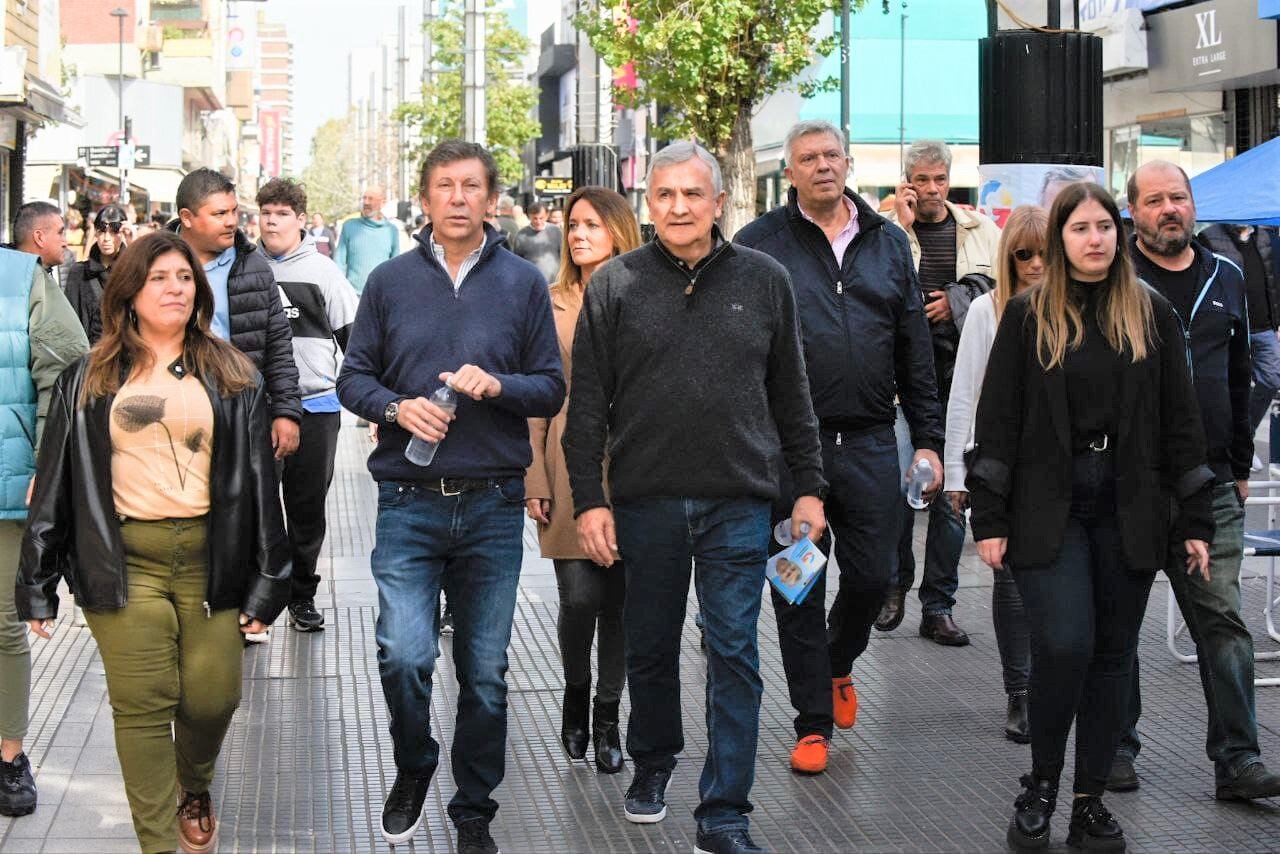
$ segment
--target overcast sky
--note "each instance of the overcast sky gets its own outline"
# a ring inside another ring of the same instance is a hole
[[[294,112],[295,170],[300,173],[310,159],[310,145],[315,130],[328,119],[343,116],[346,110],[347,58],[349,49],[375,45],[383,34],[394,33],[397,25],[397,9],[405,0],[269,0],[265,5],[269,19],[286,24],[294,52]],[[411,0],[409,7],[421,13],[421,3]]]

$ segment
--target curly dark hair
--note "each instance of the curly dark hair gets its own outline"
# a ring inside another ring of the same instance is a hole
[[[288,178],[272,178],[257,192],[256,201],[260,208],[268,204],[280,204],[291,208],[295,214],[304,214],[307,210],[307,198],[305,185]]]

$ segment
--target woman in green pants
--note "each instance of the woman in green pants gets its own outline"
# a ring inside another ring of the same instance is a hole
[[[209,791],[222,742],[240,698],[242,633],[259,632],[277,616],[288,597],[288,550],[277,493],[265,392],[260,378],[241,352],[210,334],[215,298],[196,255],[176,234],[155,233],[130,246],[119,259],[102,297],[103,337],[87,357],[64,372],[56,384],[40,452],[16,590],[17,610],[39,636],[46,637],[57,610],[57,583],[64,576],[81,604],[102,656],[114,718],[116,741],[136,833],[143,851],[212,851],[217,828]]]

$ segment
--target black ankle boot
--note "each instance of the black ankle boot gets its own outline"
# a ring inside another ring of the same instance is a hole
[[[1006,739],[1021,744],[1030,744],[1029,721],[1029,709],[1028,694],[1023,691],[1008,694],[1007,716],[1004,731]]]
[[[599,772],[607,774],[618,773],[623,767],[623,756],[621,748],[618,723],[619,715],[619,701],[609,703],[603,702],[596,698],[594,702],[593,715],[593,737],[595,753],[595,763]]]
[[[589,740],[589,716],[590,682],[578,685],[566,683],[562,708],[562,722],[560,734],[562,743],[569,757],[576,760],[584,758]]]
[[[1040,849],[1048,846],[1050,838],[1050,819],[1056,806],[1058,784],[1056,780],[1037,778],[1032,775],[1025,775],[1019,780],[1025,791],[1015,800],[1015,812],[1007,833],[1007,842],[1015,850],[1019,851]]]
[[[1103,805],[1101,797],[1095,796],[1086,796],[1073,799],[1072,814],[1067,841],[1069,847],[1092,851],[1125,851],[1126,842],[1120,825]]]

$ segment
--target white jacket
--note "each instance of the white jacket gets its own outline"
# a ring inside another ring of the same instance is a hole
[[[947,201],[946,205],[956,222],[957,260],[956,281],[971,273],[978,273],[994,277],[993,267],[1001,231],[993,220],[978,212],[966,209]],[[903,229],[908,237],[915,266],[919,271],[921,255],[920,243],[913,229]],[[898,226],[894,210],[885,214],[888,220]]]
[[[990,353],[997,328],[993,294],[987,293],[979,297],[971,304],[958,347],[947,411],[944,453],[945,491],[967,491],[965,484],[966,469],[962,454],[973,445],[977,407]]]

